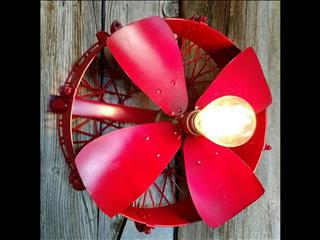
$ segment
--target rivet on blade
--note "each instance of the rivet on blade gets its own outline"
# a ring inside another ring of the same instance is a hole
[[[149,136],[145,136],[144,138],[147,142],[148,140],[149,142],[150,138]]]
[[[177,109],[178,113],[181,113],[182,111],[182,109],[180,107]]]
[[[161,155],[159,154],[161,153],[157,153],[156,156],[158,158],[160,158]]]
[[[161,92],[161,89],[157,89],[157,94],[161,94],[162,90]]]
[[[175,81],[173,79],[170,83],[171,86],[174,86],[175,85]]]
[[[196,165],[200,165],[201,163],[201,161],[199,159],[196,163],[198,164]]]
[[[215,152],[215,155],[218,155],[218,152]]]

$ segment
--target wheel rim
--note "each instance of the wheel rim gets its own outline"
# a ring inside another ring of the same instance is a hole
[[[109,120],[81,117],[72,115],[72,102],[76,98],[141,107],[139,102],[134,101],[134,94],[143,94],[131,82],[115,63],[112,59],[108,58],[110,54],[106,46],[105,41],[99,41],[86,52],[82,56],[74,66],[67,79],[65,85],[73,90],[71,94],[66,112],[60,115],[58,119],[58,128],[60,144],[64,155],[68,164],[72,170],[71,174],[73,187],[78,190],[85,190],[77,171],[74,162],[77,153],[88,143],[98,137],[111,131],[131,125],[127,123],[114,122]],[[184,171],[183,156],[180,150],[155,182],[151,185],[149,189],[144,193],[126,209],[121,214],[126,217],[140,223],[150,226],[177,226],[200,220],[200,219],[194,207],[188,191]],[[198,45],[185,36],[180,35],[176,38],[183,54],[185,73],[189,99],[189,109],[193,109],[196,101],[212,81],[221,69],[217,65],[208,52],[206,52]],[[82,65],[83,73],[77,76],[75,73]],[[176,23],[168,21],[171,27]],[[180,34],[174,31],[174,26],[172,29],[175,34]],[[200,23],[194,22],[195,25]],[[99,53],[103,50],[103,54]]]

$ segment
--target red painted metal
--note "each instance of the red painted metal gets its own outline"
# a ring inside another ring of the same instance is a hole
[[[256,167],[265,147],[266,111],[262,111],[271,103],[271,95],[266,83],[258,60],[252,49],[247,49],[242,52],[225,36],[206,24],[204,16],[191,19],[168,18],[163,20],[157,17],[150,17],[130,24],[124,27],[116,20],[111,26],[111,35],[105,32],[97,32],[98,42],[82,55],[72,69],[64,85],[59,88],[60,96],[53,99],[50,105],[52,111],[59,113],[58,124],[59,140],[66,160],[71,169],[69,180],[73,187],[78,190],[85,189],[78,172],[78,168],[88,191],[101,209],[109,215],[120,214],[138,223],[138,228],[147,234],[155,226],[179,226],[204,219],[212,227],[227,220],[261,195],[264,191],[252,173]],[[254,106],[257,113],[257,129],[253,137],[245,145],[232,149],[217,147],[226,158],[217,160],[210,142],[188,139],[184,150],[193,153],[189,156],[185,153],[183,158],[179,151],[175,158],[176,163],[165,167],[179,147],[183,137],[171,123],[155,123],[121,129],[124,126],[121,122],[142,123],[155,121],[157,111],[143,109],[126,106],[126,102],[136,90],[132,87],[125,93],[118,91],[117,87],[119,78],[124,78],[106,62],[105,54],[98,54],[105,49],[109,50],[132,80],[142,90],[169,115],[181,115],[185,110],[192,111],[198,99],[197,107],[202,108],[217,97],[232,93],[245,99]],[[192,176],[190,188],[192,198],[181,190],[179,186],[190,182],[190,172]],[[97,72],[108,75],[109,80],[103,84],[94,76]],[[199,100],[201,93],[197,88],[198,84],[206,86],[213,80],[215,80]],[[90,123],[97,125],[94,133],[85,132],[82,127]],[[215,206],[210,199],[226,210],[218,215],[213,215]],[[115,114],[101,114],[96,112],[110,107],[117,110]],[[197,157],[205,164],[205,168],[189,164]],[[106,102],[105,95],[111,95],[118,99],[117,104]],[[218,69],[223,69],[216,79],[207,81],[207,77],[215,73]],[[219,184],[229,190],[221,193],[215,177],[220,177],[223,181]],[[250,191],[243,191],[240,195],[236,190],[248,185],[254,186]],[[166,185],[172,185],[172,201],[165,191]],[[243,176],[234,187],[230,173],[237,177]],[[79,140],[74,137],[83,133],[91,138],[85,140]],[[153,181],[158,175],[163,177],[162,186]],[[177,168],[187,168],[187,180]],[[96,61],[101,61],[103,68],[90,67]],[[152,193],[152,189],[159,192],[161,198],[156,200]],[[219,202],[222,196],[230,196],[230,201]],[[83,75],[89,73],[94,83],[90,83]],[[105,135],[105,130],[120,129]],[[82,95],[80,89],[85,89],[90,92]],[[206,64],[199,66],[198,62],[204,59]],[[153,154],[161,150],[159,159]],[[177,41],[180,45],[183,57],[177,47]],[[152,204],[147,206],[146,201],[148,197]],[[182,57],[184,61],[185,77],[183,73]],[[205,196],[200,201],[196,196]],[[212,67],[213,60],[218,66]],[[188,88],[188,100],[185,84]],[[201,181],[204,177],[208,182]],[[208,203],[208,210],[204,209]],[[77,155],[77,168],[75,163]],[[165,152],[167,157],[163,159]]]
[[[178,119],[177,120],[177,125],[182,131],[188,135],[193,135],[195,136],[200,134],[198,132],[194,125],[194,121],[195,117],[199,111],[200,110],[194,110],[189,112],[185,114],[184,115],[184,116]]]
[[[49,104],[48,109],[49,112],[53,112],[62,114],[63,113],[66,111],[68,106],[66,101],[65,101],[64,97],[54,95],[50,95],[50,100]]]
[[[202,48],[206,52],[208,53],[213,60],[217,63],[220,68],[224,67],[232,59],[242,51],[235,46],[233,42],[221,33],[216,30],[202,21],[195,21],[190,19],[172,18],[167,18],[166,21],[171,28],[173,32],[179,36],[183,36]]]
[[[265,145],[266,131],[267,124],[266,120],[266,114],[267,116],[266,110],[264,110],[256,115],[256,118],[257,122],[255,132],[248,142],[242,145],[237,147],[231,148],[230,149],[238,155],[250,168],[254,171],[258,165],[259,159],[260,159]]]
[[[76,91],[84,74],[88,68],[91,63],[99,52],[105,47],[105,43],[96,43],[85,52],[78,60],[74,65],[72,69],[69,73],[65,82],[64,85],[59,88],[59,92],[61,96],[63,96],[64,101],[67,105],[67,109],[63,113],[59,115],[57,123],[58,133],[59,137],[59,141],[64,157],[67,163],[71,170],[69,177],[69,183],[77,190],[85,190],[84,186],[75,166],[74,160],[76,156],[72,140],[72,132],[70,128],[71,124],[71,109],[72,103],[77,91]],[[105,34],[97,34],[101,40],[107,35]]]
[[[130,207],[122,211],[121,214],[130,219],[143,224],[154,227],[161,226],[161,227],[180,226],[198,221],[202,220],[201,219],[193,204],[192,200],[190,196],[185,199],[176,203],[177,204],[169,205],[164,207],[142,208],[134,208]]]
[[[108,120],[140,124],[144,123],[155,122],[158,112],[153,110],[147,109],[136,108],[118,104],[113,104],[94,101],[79,99],[76,98],[73,103],[72,115],[77,116],[82,116],[103,119],[108,119]]]
[[[115,86],[116,79],[120,77],[117,71],[107,65],[105,70],[99,70],[99,72],[108,72],[111,80],[95,89],[83,78],[91,63],[96,60],[98,55],[106,46],[106,40],[109,34],[105,32],[97,32],[98,42],[89,48],[77,61],[73,66],[71,71],[70,71],[64,84],[59,87],[59,93],[67,107],[62,112],[54,108],[54,105],[61,105],[61,103],[52,103],[57,99],[56,96],[51,96],[51,100],[49,108],[52,112],[63,113],[58,115],[57,125],[60,145],[65,159],[71,170],[69,177],[69,182],[73,187],[75,189],[81,191],[85,189],[85,188],[79,175],[74,162],[77,152],[76,146],[80,144],[83,146],[103,133],[103,131],[110,127],[121,128],[117,123],[107,123],[103,120],[92,120],[96,123],[97,122],[107,125],[100,130],[98,129],[91,139],[82,141],[78,143],[73,140],[73,135],[79,133],[78,131],[79,125],[83,125],[82,123],[71,129],[70,126],[77,117],[72,115],[72,108],[75,97],[83,99],[89,99],[93,96],[98,96],[102,101],[104,94],[113,95],[122,104],[131,97],[132,92],[127,94],[122,94],[117,91],[116,86],[114,91],[108,91],[106,90],[109,85]],[[85,96],[78,94],[80,88],[83,88],[93,92]],[[82,134],[90,134],[83,131]],[[93,82],[97,82],[96,77]],[[90,123],[88,120],[86,124]],[[95,71],[93,71],[94,76]]]
[[[165,168],[178,150],[181,143],[181,135],[172,123],[165,122],[159,122],[125,128],[115,131],[100,137],[86,145],[78,154],[75,161],[82,180],[87,190],[93,198],[99,208],[111,217],[128,207],[138,197],[152,184]]]
[[[251,48],[247,48],[236,57],[224,68],[222,70],[206,91],[199,99],[196,104],[196,105],[200,110],[215,99],[227,95],[233,95],[241,97],[251,104],[256,113],[263,111],[272,101],[271,93],[263,74],[261,66],[257,57],[253,49]]]
[[[123,26],[120,21],[116,20],[114,21],[113,21],[110,27],[110,31],[112,35],[115,31],[116,31],[122,28]]]
[[[143,232],[147,234],[150,234],[152,229],[154,228],[152,227],[142,223],[136,222],[135,223],[136,228],[139,232]]]
[[[188,184],[192,199],[199,214],[206,224],[212,227],[216,227],[221,225],[260,197],[264,193],[264,189],[249,167],[235,154],[228,148],[217,145],[201,136],[195,137],[189,136],[185,142],[184,147],[184,153],[186,172]]]
[[[186,109],[188,104],[188,100],[185,82],[184,71],[181,54],[178,46],[175,40],[174,35],[167,23],[159,17],[149,17],[130,24],[113,33],[107,41],[107,44],[112,54],[123,69],[135,84],[161,108],[167,114],[173,116],[181,115]]]
[[[263,150],[266,151],[270,151],[272,149],[271,145],[267,144],[265,144],[265,146]]]

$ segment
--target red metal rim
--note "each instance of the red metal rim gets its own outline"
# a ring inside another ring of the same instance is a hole
[[[200,59],[206,59],[207,65],[210,60],[215,62],[218,66],[220,70],[234,57],[241,51],[226,37],[203,22],[185,19],[171,18],[165,19],[173,31],[177,36],[178,41],[181,37],[187,39],[191,42],[184,51],[186,55],[194,50],[193,48],[197,48],[196,55],[187,64],[194,64]],[[99,42],[95,44],[83,54],[73,67],[71,72],[70,72],[64,85],[60,90],[60,94],[69,96],[67,104],[68,106],[66,111],[58,116],[58,131],[60,144],[65,158],[72,171],[71,176],[76,179],[72,179],[73,187],[78,190],[83,190],[84,188],[77,172],[74,162],[76,155],[73,138],[72,115],[72,107],[74,98],[77,96],[78,89],[85,73],[90,65],[94,60],[102,49],[106,48],[106,41],[103,40],[108,36],[100,33]],[[150,207],[139,206],[135,203],[130,207],[124,210],[121,214],[126,217],[140,223],[146,224],[148,226],[177,226],[201,220],[196,211],[190,198],[187,196],[183,199],[179,199],[172,203],[161,205],[161,200],[159,204],[154,204]],[[262,130],[257,139],[261,147],[260,155],[248,164],[253,170],[257,167],[264,146],[266,122],[266,113],[258,120]],[[194,107],[193,103],[200,94],[195,86],[196,78],[194,68],[191,73],[191,77],[187,81],[188,90],[189,96],[194,98],[190,105],[190,110]],[[207,68],[208,73],[217,73],[215,69]],[[202,83],[207,85],[213,80]],[[217,52],[216,47],[223,49]],[[200,49],[206,50],[201,54]],[[216,44],[212,39],[218,40]],[[121,129],[121,124],[117,126]],[[93,139],[99,135],[91,137]],[[144,194],[147,196],[148,192]]]

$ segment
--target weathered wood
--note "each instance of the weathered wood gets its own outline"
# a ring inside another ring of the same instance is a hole
[[[137,231],[133,222],[129,220],[128,219],[126,226],[122,235],[121,240],[168,240],[173,239],[173,228],[168,227],[164,228],[159,228],[159,227],[152,230],[150,234],[141,233]]]
[[[115,239],[118,235],[122,217],[109,218],[99,210],[86,192],[75,192],[67,182],[69,172],[62,155],[58,141],[56,126],[56,115],[46,112],[49,94],[57,94],[57,89],[64,81],[72,65],[90,45],[96,41],[95,32],[101,30],[103,23],[107,32],[112,21],[116,19],[120,20],[124,25],[132,21],[145,17],[155,15],[170,17],[175,17],[179,12],[178,1],[156,1],[105,1],[103,5],[101,1],[41,1],[41,239]],[[179,2],[181,16],[188,18],[194,15],[208,15],[210,24],[233,40],[242,49],[249,46],[253,46],[258,55],[273,95],[273,104],[268,112],[268,135],[267,140],[273,148],[271,152],[265,152],[256,173],[266,189],[265,195],[254,204],[223,226],[217,229],[210,229],[202,222],[179,228],[178,239],[278,239],[280,230],[279,223],[279,189],[280,161],[279,110],[280,96],[279,57],[280,53],[279,40],[279,15],[280,3],[265,1],[194,1]],[[173,232],[171,228],[156,228],[150,236],[137,232],[133,223],[129,220],[123,231],[122,239],[172,239]],[[145,96],[141,95],[133,100],[145,107],[156,107]],[[105,20],[101,14],[105,13]]]
[[[256,173],[266,190],[265,194],[256,202],[224,225],[216,229],[211,229],[201,222],[179,228],[178,235],[178,239],[202,240],[207,239],[280,239],[280,1],[184,1],[180,3],[180,14],[182,17],[189,18],[194,15],[205,15],[209,17],[209,24],[226,35],[233,40],[238,47],[242,49],[251,46],[255,49],[261,62],[264,73],[272,92],[273,98],[273,103],[268,112],[268,125],[267,142],[272,146],[272,150],[264,153]]]
[[[58,87],[62,85],[72,65],[81,55],[88,48],[97,41],[95,34],[101,27],[101,2],[77,1],[43,1],[41,4],[41,143],[41,239],[96,239],[99,237],[97,233],[101,226],[99,220],[100,212],[90,198],[86,191],[82,192],[78,192],[72,189],[68,182],[68,178],[69,170],[66,164],[59,146],[56,125],[56,116],[51,113],[47,113],[47,107],[49,94],[57,94]],[[107,239],[111,239],[115,237],[119,227],[119,218],[109,219],[103,223],[104,235],[100,238]]]

